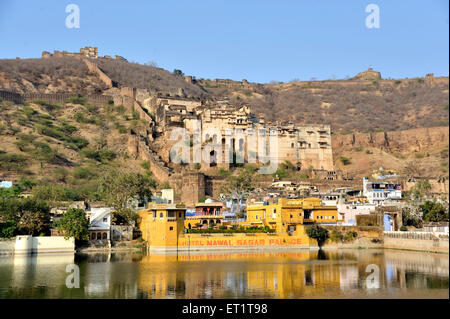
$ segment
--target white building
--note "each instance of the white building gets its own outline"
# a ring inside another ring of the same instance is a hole
[[[340,219],[344,221],[343,226],[348,225],[356,225],[356,216],[359,215],[366,215],[375,212],[376,205],[375,204],[371,204],[365,203],[367,204],[338,204],[337,207],[339,216],[339,220]]]
[[[366,178],[363,178],[363,194],[368,200],[370,204],[380,205],[386,200],[400,200],[402,197],[401,186],[402,185],[388,182],[374,181],[370,181]]]
[[[89,227],[89,236],[90,240],[103,240],[110,241],[111,213],[111,207],[101,207],[99,208],[91,208],[87,213],[90,222]]]

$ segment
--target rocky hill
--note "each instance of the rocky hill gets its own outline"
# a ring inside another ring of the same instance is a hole
[[[264,116],[267,121],[323,124],[331,124],[334,159],[336,167],[356,176],[366,175],[379,167],[398,171],[413,170],[426,175],[448,175],[448,131],[449,111],[448,107],[449,87],[448,78],[435,78],[432,74],[422,78],[391,80],[382,79],[380,73],[373,70],[362,72],[347,80],[307,81],[261,84],[228,80],[205,80],[183,75],[181,71],[172,73],[157,67],[132,63],[119,59],[98,58],[90,59],[67,56],[53,56],[41,59],[0,60],[0,90],[22,93],[60,93],[89,95],[108,94],[120,87],[131,87],[147,89],[151,92],[176,93],[206,99],[228,99],[237,104],[249,104],[258,116]],[[145,124],[131,113],[117,106],[109,105],[94,107],[84,102],[55,105],[38,101],[20,107],[3,100],[0,116],[1,170],[11,173],[20,168],[19,175],[28,173],[54,181],[64,174],[74,184],[82,171],[89,176],[95,176],[101,167],[112,165],[130,165],[130,169],[141,169],[139,165],[128,159],[125,147],[129,130]]]
[[[388,80],[383,80],[378,72],[371,70],[360,73],[353,78],[346,80],[308,81],[294,81],[289,83],[261,84],[227,80],[206,80],[174,74],[157,67],[104,58],[90,59],[119,87],[125,86],[148,89],[152,92],[165,92],[178,93],[181,88],[185,95],[206,98],[227,98],[238,104],[250,104],[253,108],[254,112],[270,121],[291,121],[301,123],[322,123],[331,124],[333,131],[352,131],[365,132],[405,130],[424,127],[447,126],[449,119],[448,103],[449,91],[449,78],[439,78],[429,75],[423,78]],[[24,93],[34,92],[47,93],[73,93],[90,94],[107,92],[108,86],[79,59],[74,57],[52,57],[44,59],[30,59],[0,60],[0,89]]]
[[[302,123],[326,123],[331,125],[334,132],[342,131],[346,132],[353,131],[366,132],[404,130],[423,127],[447,126],[449,121],[448,100],[449,95],[448,91],[449,85],[448,78],[436,78],[430,76],[423,78],[392,80],[376,80],[357,79],[330,81],[302,81],[278,84],[249,84],[245,82],[229,82],[199,81],[201,85],[212,95],[218,97],[230,97],[237,103],[245,103],[251,105],[254,111],[263,115],[270,121],[290,121]]]
[[[350,175],[359,177],[366,176],[372,171],[377,170],[381,167],[387,171],[392,171],[398,174],[407,175],[436,177],[441,176],[448,176],[449,158],[449,132],[448,127],[435,127],[433,128],[423,128],[400,131],[396,131],[373,133],[356,133],[341,135],[333,135],[332,139],[335,167],[344,171]]]

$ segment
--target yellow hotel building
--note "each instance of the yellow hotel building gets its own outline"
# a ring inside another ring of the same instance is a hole
[[[150,203],[149,208],[139,211],[138,226],[142,233],[142,238],[146,241],[149,248],[167,250],[216,249],[247,248],[264,249],[264,247],[289,247],[296,248],[303,247],[308,248],[311,244],[315,245],[315,241],[308,237],[305,230],[305,225],[316,223],[336,224],[338,216],[337,207],[322,206],[320,198],[307,198],[305,199],[279,199],[277,204],[263,205],[251,205],[247,207],[247,221],[238,224],[243,227],[260,226],[267,226],[275,230],[275,233],[243,233],[227,234],[223,233],[207,234],[185,234],[186,220],[186,209],[173,204],[160,204]]]
[[[303,225],[315,223],[330,224],[334,224],[338,223],[338,214],[337,207],[333,206],[323,206],[321,198],[290,199],[280,198],[276,204],[262,205],[260,204],[247,206],[247,226],[268,226],[273,229],[278,233],[287,233],[299,235],[305,234]]]
[[[178,246],[178,239],[184,232],[185,208],[178,207],[174,204],[161,204],[149,203],[149,208],[138,212],[139,217],[138,222],[139,227],[142,233],[142,238],[147,242],[149,246],[155,246],[159,247],[170,246],[174,247]]]

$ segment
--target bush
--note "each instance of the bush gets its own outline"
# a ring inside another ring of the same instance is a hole
[[[144,161],[142,162],[141,163],[141,167],[145,169],[145,170],[149,170],[150,168],[150,162],[148,161]]]
[[[312,226],[307,228],[306,231],[307,234],[310,238],[315,239],[317,240],[319,248],[320,248],[329,236],[328,230],[318,225],[314,225]]]
[[[343,236],[342,235],[341,233],[334,229],[331,232],[330,236],[330,240],[333,242],[338,242],[342,241]]]
[[[353,231],[351,231],[347,232],[344,236],[344,240],[347,241],[352,241],[356,238],[358,234],[357,233]]]
[[[340,157],[340,161],[341,161],[343,165],[348,165],[352,162],[346,157],[342,156]]]
[[[87,99],[81,95],[76,95],[78,96],[69,97],[68,101],[71,103],[76,104],[84,105],[87,101]]]
[[[87,168],[81,167],[76,167],[73,172],[73,176],[78,179],[85,179],[89,178],[92,174]]]
[[[408,230],[406,226],[402,225],[400,228],[400,231],[407,231]]]
[[[14,221],[6,221],[8,222],[0,223],[0,238],[9,238],[14,237],[15,234],[18,228],[17,223]]]
[[[20,171],[25,167],[27,163],[27,159],[24,155],[16,154],[0,153],[0,169],[7,171]]]
[[[83,156],[87,158],[95,160],[99,162],[107,162],[113,160],[116,156],[116,155],[113,151],[106,149],[99,150],[95,150],[90,148],[85,148],[79,153]]]

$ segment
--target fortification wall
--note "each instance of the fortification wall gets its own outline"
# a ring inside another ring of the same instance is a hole
[[[50,104],[63,104],[68,102],[70,98],[74,96],[74,94],[57,93],[57,94],[32,93],[28,93],[22,94],[13,92],[5,91],[0,91],[0,98],[19,104],[23,104],[25,102],[31,102],[37,100],[41,100],[46,102]],[[113,96],[103,95],[90,95],[84,96],[89,104],[92,104],[98,106],[102,106],[113,100]]]
[[[117,86],[115,84],[110,77],[107,76],[95,63],[91,62],[86,59],[83,59],[84,62],[88,68],[90,72],[97,74],[98,77],[106,84],[108,88],[113,88],[111,87]]]
[[[11,101],[17,104],[23,104],[24,100],[23,96],[22,95],[18,93],[0,90],[0,98],[7,101]]]

